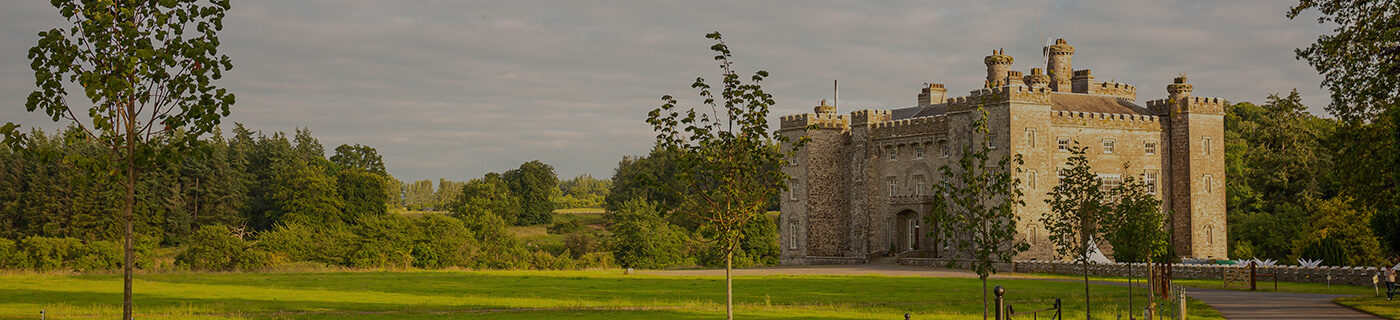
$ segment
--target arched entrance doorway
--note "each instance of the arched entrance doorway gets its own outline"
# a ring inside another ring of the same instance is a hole
[[[921,249],[919,244],[923,231],[921,217],[915,212],[911,210],[905,210],[896,215],[896,220],[899,239],[897,239],[897,252],[907,252]]]

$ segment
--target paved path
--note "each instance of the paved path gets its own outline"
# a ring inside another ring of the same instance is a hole
[[[1213,307],[1230,320],[1268,319],[1382,319],[1331,302],[1334,298],[1347,296],[1345,295],[1257,292],[1188,288],[1188,295]],[[871,275],[976,278],[976,274],[966,270],[883,264],[863,264],[857,265],[808,266],[742,269],[733,270],[735,276],[788,275]],[[712,270],[645,270],[638,273],[675,276],[724,276],[724,269]],[[1016,274],[997,274],[992,278],[1035,278]],[[1101,284],[1126,285],[1120,282],[1095,282]],[[1052,279],[1062,281],[1066,279]]]
[[[1258,292],[1188,288],[1186,290],[1188,295],[1213,307],[1228,319],[1234,320],[1245,319],[1380,319],[1381,318],[1332,303],[1333,299],[1348,295]]]

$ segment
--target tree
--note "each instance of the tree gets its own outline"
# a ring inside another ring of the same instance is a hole
[[[519,197],[521,210],[519,218],[514,221],[518,225],[527,225],[546,224],[552,222],[554,204],[551,199],[555,195],[559,193],[559,182],[553,167],[537,160],[521,164],[519,168],[507,171],[502,176],[509,186],[511,191]]]
[[[1311,200],[1308,208],[1312,213],[1311,222],[1305,227],[1305,231],[1294,241],[1294,252],[1296,257],[1308,259],[1322,259],[1324,264],[1336,266],[1369,266],[1380,265],[1386,261],[1381,256],[1379,241],[1367,224],[1375,213],[1370,208],[1353,206],[1353,201],[1344,197],[1337,197],[1325,201]]]
[[[1343,185],[1351,187],[1351,196],[1387,213],[1375,216],[1392,219],[1372,222],[1378,229],[1400,224],[1400,170],[1392,170],[1400,165],[1400,41],[1400,27],[1400,5],[1390,1],[1301,0],[1287,12],[1287,18],[1294,19],[1304,12],[1314,9],[1321,13],[1317,23],[1334,25],[1333,33],[1321,35],[1310,47],[1295,50],[1296,56],[1309,62],[1323,77],[1322,85],[1331,91],[1331,103],[1326,109],[1342,120],[1347,138],[1340,149],[1339,175],[1343,176]],[[1390,250],[1400,255],[1400,242],[1390,242]]]
[[[110,151],[107,155],[120,164],[110,178],[125,187],[124,216],[124,286],[123,319],[132,319],[132,274],[135,257],[132,234],[137,183],[140,171],[171,160],[186,152],[187,141],[175,141],[159,146],[149,143],[166,132],[183,131],[185,139],[194,139],[213,130],[234,102],[234,95],[214,84],[232,65],[231,60],[218,52],[218,33],[229,4],[228,0],[190,1],[93,1],[55,0],[53,4],[70,25],[39,32],[39,42],[28,52],[38,89],[29,95],[26,105],[28,111],[42,110],[55,121],[65,119],[74,123],[93,140],[99,142]],[[0,130],[5,136],[5,142],[13,147],[22,146],[25,139],[15,123],[6,123]],[[83,93],[75,102],[89,106],[87,112],[74,112],[68,88],[76,84]]]
[[[338,184],[337,189],[344,207],[346,222],[356,224],[371,217],[386,215],[385,199],[388,195],[384,193],[385,189],[383,185],[384,181],[382,176],[359,168],[347,167],[340,170],[337,174],[335,179]]]
[[[655,203],[665,211],[676,208],[680,202],[676,195],[668,191],[682,188],[675,179],[675,167],[672,163],[672,153],[663,148],[654,147],[647,156],[623,156],[614,172],[610,189],[604,199],[604,208],[610,211],[618,210],[628,200],[635,198],[646,199]]]
[[[452,213],[470,224],[475,220],[481,219],[485,216],[489,215],[501,220],[508,224],[512,224],[518,218],[520,209],[519,200],[511,191],[505,181],[499,174],[489,173],[482,178],[469,180],[463,187],[450,206]],[[479,236],[482,230],[475,230]]]
[[[1162,210],[1162,200],[1146,192],[1146,185],[1129,174],[1120,185],[1110,190],[1110,201],[1105,222],[1106,238],[1113,246],[1115,260],[1121,262],[1148,262],[1150,275],[1153,256],[1164,255],[1169,244],[1167,234],[1163,224],[1166,218]],[[1132,265],[1128,264],[1128,272],[1129,284],[1129,310],[1133,310],[1132,303]],[[1128,168],[1125,164],[1123,172],[1129,172]],[[1154,302],[1149,310],[1155,310]]]
[[[717,31],[706,36],[717,43],[711,47],[722,71],[722,88],[717,92],[701,77],[690,86],[698,91],[709,113],[691,108],[685,111],[671,95],[662,96],[663,105],[649,113],[647,121],[657,133],[657,147],[673,153],[678,188],[670,190],[680,201],[677,211],[693,216],[698,223],[700,235],[715,242],[726,258],[727,317],[733,319],[732,265],[735,251],[742,240],[744,226],[765,214],[769,201],[784,188],[783,183],[788,177],[780,170],[773,170],[793,156],[802,143],[800,138],[785,152],[771,152],[771,143],[787,144],[790,140],[787,136],[769,131],[768,119],[769,107],[775,103],[772,97],[761,88],[761,83],[769,74],[765,71],[757,71],[746,84],[733,68],[731,52]]]
[[[1105,204],[1101,189],[1102,182],[1092,170],[1086,156],[1087,147],[1079,146],[1077,140],[1068,150],[1071,154],[1061,171],[1063,177],[1048,195],[1049,199],[1045,200],[1051,208],[1051,213],[1043,216],[1041,220],[1047,231],[1050,242],[1055,245],[1057,253],[1062,256],[1073,257],[1075,261],[1080,263],[1084,276],[1086,311],[1086,319],[1090,313],[1088,269],[1088,258],[1089,250],[1095,238],[1102,239],[1103,231],[1100,227],[1106,219],[1108,208]]]
[[[950,241],[960,254],[972,258],[972,269],[978,274],[983,286],[984,320],[988,314],[987,278],[998,271],[996,265],[1002,263],[1009,263],[1016,255],[1029,249],[1029,245],[1016,239],[1018,216],[1015,210],[1024,205],[1020,179],[1012,172],[1019,173],[1023,161],[1020,155],[1002,155],[993,166],[989,162],[993,159],[986,112],[979,107],[977,117],[970,126],[977,142],[963,147],[956,169],[945,164],[939,168],[941,179],[933,185],[933,200],[930,213],[924,220],[936,229],[930,234],[950,235],[943,241]],[[954,267],[955,262],[949,261],[949,268]]]
[[[352,145],[342,144],[335,149],[335,154],[330,159],[331,162],[344,167],[358,168],[375,174],[384,175],[388,175],[382,158],[373,147],[356,144]]]
[[[273,210],[270,217],[273,224],[284,224],[293,223],[311,226],[323,226],[333,224],[341,224],[349,221],[343,212],[344,204],[337,187],[338,183],[334,176],[329,175],[322,169],[310,164],[300,158],[293,159],[276,165],[274,182],[266,187],[272,190]]]

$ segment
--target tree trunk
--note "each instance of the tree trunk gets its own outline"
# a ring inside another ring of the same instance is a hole
[[[133,320],[133,304],[132,300],[134,260],[133,223],[134,198],[136,178],[136,169],[134,151],[134,145],[136,133],[134,128],[135,122],[130,113],[128,113],[127,128],[126,159],[126,175],[125,180],[126,194],[124,208],[124,263],[123,268],[124,278],[123,307],[123,320]],[[129,106],[127,111],[131,112]]]
[[[726,254],[726,283],[727,299],[726,304],[727,320],[733,320],[733,301],[732,278],[732,268],[733,250],[732,245]]]
[[[986,320],[988,315],[988,308],[987,285],[987,277],[983,276],[985,277],[981,277],[983,298],[984,307],[983,314],[983,319]]]
[[[1128,262],[1128,305],[1129,303],[1128,313],[1131,320],[1133,319],[1133,314],[1134,310],[1132,297],[1133,299],[1132,290],[1134,285],[1133,280],[1133,271],[1131,262]]]
[[[1156,288],[1156,283],[1157,279],[1155,273],[1151,253],[1147,257],[1149,290],[1148,311],[1148,317],[1145,319],[1153,319],[1156,315],[1156,298],[1155,294]]]
[[[1089,281],[1088,263],[1087,256],[1087,250],[1081,263],[1082,267],[1082,271],[1084,276],[1085,289],[1086,315],[1086,320],[1091,320],[1090,311]]]

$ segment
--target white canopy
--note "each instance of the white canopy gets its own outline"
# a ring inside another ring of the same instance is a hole
[[[1105,256],[1096,245],[1095,241],[1090,240],[1087,257],[1089,262],[1093,263],[1097,263],[1110,264],[1115,262]]]

